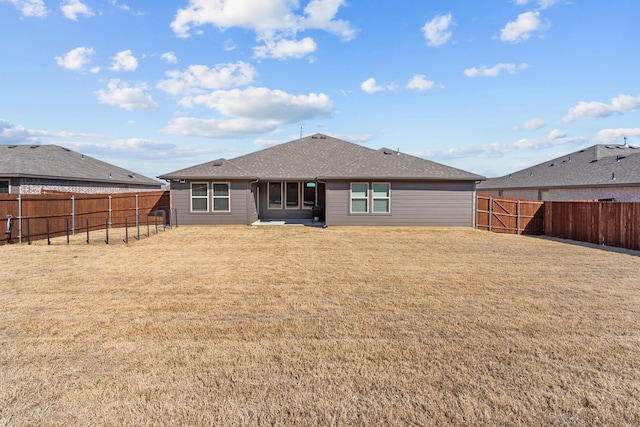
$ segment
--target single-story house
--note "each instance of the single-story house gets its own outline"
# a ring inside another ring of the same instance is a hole
[[[628,145],[609,145],[599,144],[566,155],[501,177],[488,179],[477,186],[477,193],[498,196],[554,201],[591,200],[629,202],[640,202],[640,148]]]
[[[0,193],[21,194],[39,194],[48,191],[83,193],[115,193],[145,191],[158,191],[162,189],[163,183],[107,163],[56,145],[0,145]]]
[[[176,208],[179,224],[251,224],[259,220],[297,221],[318,219],[329,225],[399,225],[474,226],[476,184],[484,177],[386,148],[376,150],[321,134],[315,134],[229,160],[219,159],[159,176],[170,182],[172,208]]]

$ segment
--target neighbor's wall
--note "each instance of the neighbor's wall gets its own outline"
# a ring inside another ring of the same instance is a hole
[[[58,192],[92,194],[108,194],[147,191],[161,191],[161,185],[159,182],[157,186],[138,186],[134,184],[103,183],[99,182],[71,181],[55,180],[31,178],[21,178],[20,180],[12,179],[10,184],[10,190],[12,194],[40,194],[48,190]]]
[[[252,195],[250,182],[246,181],[221,181],[217,180],[214,182],[230,182],[230,212],[211,212],[212,202],[211,181],[203,180],[195,180],[195,182],[208,182],[209,194],[209,212],[191,212],[190,181],[186,181],[185,183],[171,182],[171,206],[177,210],[178,225],[206,225],[229,224],[249,224],[251,219],[251,214],[252,210],[251,205]]]
[[[419,226],[459,226],[470,227],[474,226],[475,210],[475,182],[391,182],[391,202],[389,214],[370,213],[366,214],[359,214],[350,213],[350,182],[346,181],[327,182],[326,221],[327,225],[377,225],[400,226],[404,225]]]
[[[640,187],[613,187],[583,188],[553,188],[548,190],[549,201],[577,201],[586,200],[613,199],[617,202],[640,202]],[[539,200],[539,193],[538,189],[504,189],[500,195],[498,189],[479,189],[477,193],[495,196],[499,196],[532,200]]]

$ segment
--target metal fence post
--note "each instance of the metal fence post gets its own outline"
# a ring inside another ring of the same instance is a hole
[[[18,205],[18,242],[22,244],[22,201],[21,194],[19,194],[17,199]]]
[[[488,227],[489,231],[492,231],[492,215],[493,199],[490,195],[489,199],[488,210]]]
[[[72,230],[72,234],[75,235],[75,195],[72,195],[71,198],[72,207],[71,212],[72,224],[71,226]]]

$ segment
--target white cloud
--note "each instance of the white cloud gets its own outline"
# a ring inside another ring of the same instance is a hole
[[[555,139],[564,138],[568,135],[566,133],[558,129],[555,129],[551,131],[548,137],[550,139]]]
[[[550,27],[548,23],[543,23],[540,19],[540,11],[530,11],[518,15],[517,20],[506,24],[505,28],[501,29],[500,40],[513,43],[518,43],[529,39],[533,32],[538,32],[547,30]]]
[[[308,37],[299,42],[293,41],[298,32],[308,30],[323,30],[336,35],[345,40],[350,40],[355,37],[356,32],[349,22],[335,18],[339,8],[345,4],[345,0],[311,0],[300,15],[295,12],[299,5],[296,0],[274,0],[257,2],[253,0],[236,0],[232,2],[223,0],[190,0],[187,7],[177,11],[171,26],[175,34],[180,37],[188,37],[193,28],[211,24],[222,30],[233,27],[240,27],[254,31],[257,39],[265,44],[256,48],[258,57],[281,58],[299,58],[315,50],[316,46],[314,41]]]
[[[526,5],[530,3],[537,3],[540,9],[546,9],[552,6],[560,1],[561,0],[514,0],[514,3],[518,5]]]
[[[236,86],[246,85],[252,83],[256,74],[255,70],[250,64],[240,61],[236,63],[219,64],[212,68],[202,65],[191,65],[186,70],[181,72],[176,70],[166,72],[166,75],[171,78],[162,81],[157,84],[157,88],[174,95],[185,95],[195,93],[202,93],[204,89],[214,90],[230,88]]]
[[[523,63],[519,65],[509,63],[500,63],[490,68],[486,67],[478,68],[474,67],[464,70],[464,74],[468,77],[477,77],[482,76],[497,77],[502,70],[506,71],[510,74],[514,74],[518,71],[525,70],[528,68],[528,63]]]
[[[318,48],[315,42],[311,37],[307,37],[300,41],[292,40],[283,40],[275,41],[272,39],[265,40],[265,45],[254,47],[255,56],[259,58],[275,58],[280,60],[290,58],[302,58],[315,51]]]
[[[15,5],[15,7],[25,16],[40,17],[44,17],[49,13],[45,5],[43,0],[0,0],[1,1],[9,2]]]
[[[620,144],[624,144],[624,138],[636,138],[640,137],[640,128],[619,128],[615,129],[603,129],[599,131],[594,140],[596,142],[602,144],[609,144],[613,143]]]
[[[541,128],[545,126],[546,122],[541,118],[535,118],[525,122],[525,123],[520,126],[515,127],[514,129],[536,130]]]
[[[178,59],[175,54],[174,52],[166,52],[161,55],[161,59],[163,59],[168,63],[172,64],[176,64],[178,63]]]
[[[78,47],[68,52],[62,57],[59,56],[54,58],[59,66],[75,71],[82,70],[86,64],[90,63],[90,57],[94,54],[94,50],[92,48],[82,47]]]
[[[219,90],[209,94],[190,97],[188,101],[193,105],[202,105],[215,110],[228,117],[239,117],[258,120],[274,120],[282,124],[298,122],[310,118],[328,116],[332,110],[333,104],[327,95],[311,93],[307,95],[292,95],[283,91],[264,88],[250,87],[243,90],[237,89],[226,91]]]
[[[450,28],[452,24],[452,14],[450,14],[437,16],[423,26],[422,29],[428,42],[428,46],[439,46],[444,44],[449,40],[452,35]]]
[[[63,138],[69,138],[90,139],[102,137],[102,135],[87,133],[57,132],[29,129],[22,126],[14,125],[6,120],[0,119],[0,143],[5,144],[39,144],[43,143],[43,138],[52,138],[56,139]]]
[[[93,16],[95,13],[79,0],[66,0],[61,4],[60,8],[64,16],[71,20],[78,21],[78,15]]]
[[[447,160],[461,158],[471,158],[475,157],[488,158],[499,158],[516,151],[533,151],[546,149],[558,146],[574,146],[582,144],[588,140],[582,137],[564,137],[562,138],[530,139],[520,139],[516,141],[505,143],[499,143],[497,142],[478,146],[460,147],[451,148],[447,150],[433,151],[418,153],[416,155],[427,158],[441,160]]]
[[[153,100],[150,95],[145,93],[147,88],[146,84],[142,83],[132,87],[129,84],[118,79],[113,79],[108,82],[106,90],[97,91],[99,103],[120,107],[129,111],[136,109],[157,109],[158,105]]]
[[[133,71],[137,69],[138,65],[138,60],[132,55],[131,50],[125,50],[117,53],[112,59],[112,66],[108,69],[115,71]]]
[[[214,138],[241,138],[255,136],[272,131],[278,126],[279,122],[259,121],[241,118],[233,119],[203,119],[188,117],[181,117],[175,119],[161,131],[168,134]]]
[[[561,120],[565,123],[567,123],[583,119],[595,119],[609,116],[615,114],[619,114],[635,110],[640,108],[640,97],[634,97],[627,94],[623,94],[612,99],[611,104],[607,104],[600,102],[580,102],[574,107],[570,109],[568,114]]]
[[[382,91],[389,90],[395,90],[397,87],[395,83],[390,84],[385,86],[381,86],[377,85],[375,78],[369,78],[360,85],[361,89],[365,92],[371,94]]]
[[[436,85],[435,82],[427,80],[425,75],[416,75],[408,82],[407,87],[409,89],[413,89],[421,91],[433,89]]]
[[[224,118],[201,119],[190,117],[183,117],[175,119],[162,131],[166,133],[217,138],[230,138],[255,136],[276,130],[278,126],[292,123],[296,123],[315,118],[329,116],[333,108],[333,104],[326,94],[292,95],[279,90],[250,87],[243,90],[236,89],[228,91],[215,91],[210,94],[191,97],[184,101],[191,105],[203,105],[221,114]]]
[[[227,39],[229,40],[225,40],[223,47],[225,51],[229,52],[235,50],[237,47],[233,41],[234,40]]]

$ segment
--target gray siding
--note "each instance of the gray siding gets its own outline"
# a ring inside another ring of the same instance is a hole
[[[327,183],[326,225],[361,225],[416,226],[461,226],[470,227],[474,226],[475,182],[407,182],[391,181],[391,199],[390,214],[349,214],[350,196],[350,181],[336,181]]]
[[[193,182],[208,182],[209,186],[209,212],[191,212],[190,207],[190,187],[191,181],[186,181],[185,183],[171,182],[171,199],[172,207],[177,209],[178,221],[178,225],[206,225],[229,224],[249,224],[251,219],[251,205],[253,199],[250,182],[246,181],[228,181],[222,180],[214,182],[230,182],[230,212],[211,212],[211,182],[215,181],[197,180]]]

